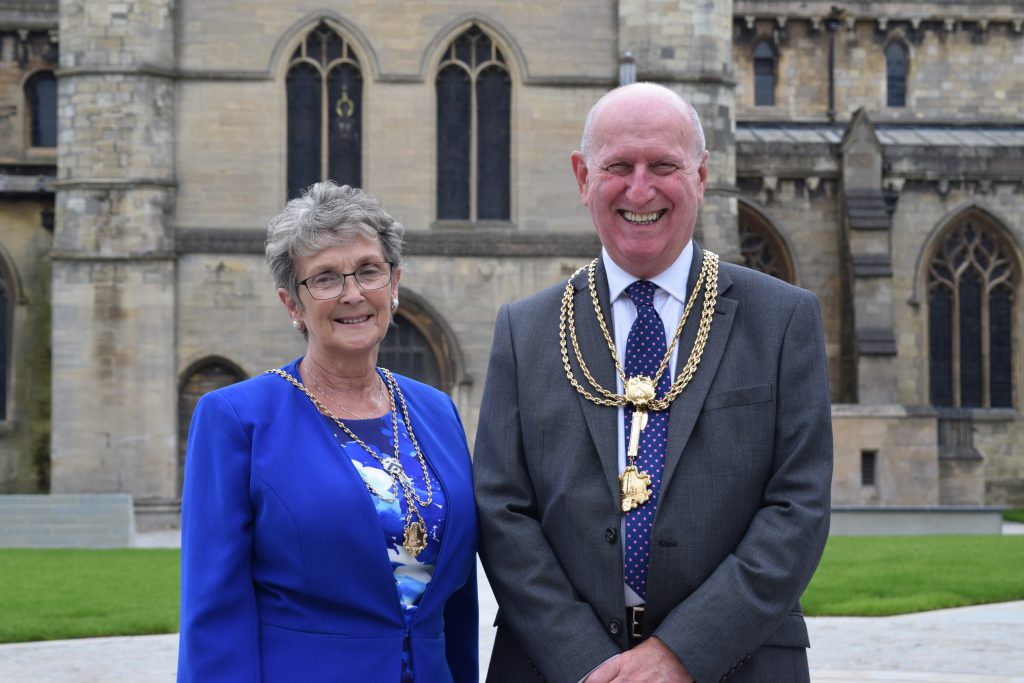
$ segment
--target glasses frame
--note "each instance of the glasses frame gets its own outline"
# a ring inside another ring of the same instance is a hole
[[[304,286],[311,297],[316,300],[323,301],[335,299],[343,295],[347,284],[347,278],[351,276],[359,289],[362,291],[376,291],[385,288],[393,282],[395,264],[388,261],[363,263],[360,268],[371,265],[384,264],[388,265],[388,278],[386,282],[377,287],[367,287],[363,286],[357,277],[358,270],[350,272],[344,272],[336,271],[337,275],[342,276],[342,288],[337,295],[321,298],[316,296],[308,285],[308,281],[324,273],[317,273],[297,282],[297,286]]]

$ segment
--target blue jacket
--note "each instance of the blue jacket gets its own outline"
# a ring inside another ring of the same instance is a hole
[[[407,630],[376,510],[362,480],[307,397],[279,376],[265,374],[204,395],[194,413],[189,435],[183,496],[181,613],[178,681],[191,683],[371,681],[398,682],[404,638],[410,638],[413,671],[417,682],[476,682],[478,675],[478,619],[475,566],[477,529],[469,454],[462,425],[451,399],[428,386],[397,375],[421,449],[438,474],[448,501],[444,536],[434,575]],[[297,361],[283,368],[298,379]]]

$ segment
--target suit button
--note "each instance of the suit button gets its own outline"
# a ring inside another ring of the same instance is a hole
[[[618,635],[622,630],[622,623],[618,620],[613,620],[609,622],[608,627],[609,632],[613,635]]]
[[[618,531],[613,528],[607,528],[605,535],[606,541],[611,544],[616,543],[618,536]]]

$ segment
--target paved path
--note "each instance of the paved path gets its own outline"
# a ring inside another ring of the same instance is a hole
[[[808,618],[812,647],[808,653],[814,683],[1024,683],[1024,601],[880,618]],[[173,683],[176,674],[177,635],[139,637],[88,639],[0,645],[0,683]],[[492,621],[497,607],[481,572],[480,600],[481,608],[480,646],[481,662],[486,663],[493,641]],[[140,547],[174,546],[176,534],[140,534]],[[1004,529],[1004,533],[1021,533],[1024,525]]]

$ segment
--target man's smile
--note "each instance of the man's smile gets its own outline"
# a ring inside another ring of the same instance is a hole
[[[648,225],[652,224],[661,218],[667,211],[667,209],[645,213],[636,213],[631,211],[619,209],[618,213],[628,222],[635,225]]]

